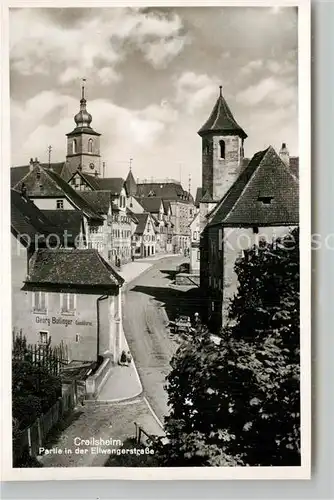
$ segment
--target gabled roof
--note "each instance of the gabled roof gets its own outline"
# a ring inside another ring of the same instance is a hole
[[[199,205],[203,195],[203,191],[202,187],[198,187],[196,191],[195,204],[196,207],[199,208]]]
[[[11,228],[16,237],[20,237],[20,241],[25,244],[28,245],[35,242],[35,237],[39,235],[46,237],[51,234],[58,234],[62,229],[54,226],[53,224],[37,206],[32,201],[25,197],[15,190],[11,190]],[[44,238],[38,238],[37,243],[41,244],[44,240]]]
[[[132,173],[132,170],[130,169],[127,177],[125,181],[126,188],[129,195],[130,196],[135,196],[137,191],[137,185],[135,181],[134,177]]]
[[[138,222],[137,226],[135,230],[135,234],[140,235],[142,235],[144,232],[146,227],[146,223],[149,216],[149,214],[144,212],[139,214],[137,213],[134,214]]]
[[[297,178],[299,178],[299,157],[290,157],[289,162],[289,167],[293,175]]]
[[[17,166],[11,167],[11,187],[14,188],[23,177],[27,175],[30,171],[30,165],[25,165],[23,166]],[[58,174],[58,175],[63,176],[63,175],[65,168],[66,163],[64,162],[58,162],[56,163],[51,163],[49,166],[49,163],[41,163],[40,165],[44,168],[50,168]]]
[[[78,235],[80,235],[82,228],[83,216],[80,210],[42,210],[42,212],[51,222],[51,223],[62,231],[67,231],[67,235],[68,241],[73,243]]]
[[[26,192],[29,197],[43,198],[66,197],[77,209],[82,211],[87,218],[103,221],[102,217],[98,215],[87,201],[83,198],[63,179],[55,172],[48,168],[44,168],[39,165],[34,167],[32,171],[27,174],[15,187],[16,190],[21,191],[23,186],[26,190]]]
[[[82,172],[81,170],[77,169],[77,170],[73,172],[68,181],[69,182],[74,178],[72,177],[78,176],[93,190],[98,190],[99,188],[99,184],[94,180],[97,179],[97,176],[90,175]]]
[[[110,191],[105,191],[99,190],[101,191],[84,191],[80,192],[81,196],[93,207],[96,212],[100,214],[107,215],[109,211],[111,203],[111,195]]]
[[[206,191],[202,198],[201,198],[200,202],[207,203],[209,203],[214,202],[213,198],[209,191]]]
[[[149,212],[153,214],[155,213],[159,213],[162,202],[162,199],[158,197],[136,197],[136,199],[142,206],[146,212]]]
[[[127,215],[131,218],[131,220],[137,224],[138,224],[139,220],[137,219],[136,215],[131,209],[127,208],[126,207],[126,211]]]
[[[228,226],[257,226],[299,224],[299,185],[297,180],[273,148],[269,146],[266,150],[256,153],[250,162],[241,173],[236,181],[213,211],[210,225],[221,224]],[[266,198],[270,203],[263,203]]]
[[[135,230],[135,234],[140,235],[142,235],[144,232],[146,227],[147,221],[148,218],[152,219],[152,222],[155,223],[154,219],[153,218],[150,213],[145,212],[143,213],[135,213],[134,215],[138,221],[138,222],[137,226]],[[156,232],[156,230],[153,225],[153,227],[155,232]]]
[[[198,132],[199,135],[201,136],[211,132],[221,133],[227,135],[237,135],[245,139],[247,135],[244,131],[238,124],[234,118],[232,113],[229,107],[222,94],[222,89],[220,86],[220,94],[214,107],[208,119]]]
[[[179,201],[183,203],[192,203],[192,198],[190,194],[182,188],[181,184],[172,182],[161,183],[157,182],[153,182],[151,183],[141,183],[137,184],[137,197],[154,197],[161,198],[168,201]]]
[[[200,217],[200,212],[198,211],[194,216],[191,221],[188,225],[189,227],[194,223],[196,219]]]
[[[79,172],[80,175],[87,181],[94,190],[99,190],[110,191],[112,195],[117,196],[121,193],[122,188],[125,187],[126,189],[124,178],[107,178],[95,176]]]
[[[119,275],[113,267],[103,259],[96,249],[38,249],[34,254],[30,261],[29,270],[29,275],[25,284],[36,285],[56,285],[69,287],[73,286],[114,288],[121,286],[124,282],[123,278]]]

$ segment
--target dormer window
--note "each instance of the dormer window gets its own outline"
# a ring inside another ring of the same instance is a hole
[[[220,155],[220,159],[225,159],[225,142],[224,140],[220,140],[219,143]]]
[[[262,204],[266,205],[270,205],[273,199],[273,196],[259,196],[258,199]]]
[[[91,153],[93,152],[93,141],[94,140],[90,139],[88,141],[88,152]]]

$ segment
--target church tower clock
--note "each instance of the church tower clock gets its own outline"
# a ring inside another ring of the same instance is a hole
[[[84,85],[85,81],[84,79],[81,91],[80,110],[74,117],[74,119],[76,126],[73,131],[67,134],[67,152],[66,161],[69,169],[72,174],[77,170],[90,174],[101,174],[100,155],[100,138],[101,134],[97,132],[91,127],[92,115],[88,113],[86,108],[85,87]]]

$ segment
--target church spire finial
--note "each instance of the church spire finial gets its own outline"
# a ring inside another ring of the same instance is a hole
[[[222,85],[219,85],[219,89],[220,97],[222,97]]]
[[[81,100],[85,100],[85,86],[86,78],[82,78],[82,91]]]
[[[90,129],[90,124],[92,120],[92,116],[87,112],[86,105],[87,102],[85,96],[85,85],[86,79],[82,78],[81,96],[80,103],[80,108],[79,113],[76,114],[74,118],[77,127],[89,127]]]

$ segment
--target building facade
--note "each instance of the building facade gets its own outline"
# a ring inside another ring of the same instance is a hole
[[[200,221],[200,214],[198,211],[190,224],[191,241],[190,256],[190,273],[194,274],[198,274],[200,271],[200,236],[201,232]]]
[[[238,282],[235,270],[235,263],[238,258],[243,256],[244,251],[255,245],[259,246],[260,241],[271,242],[275,239],[286,235],[299,224],[299,186],[298,181],[289,168],[271,146],[266,150],[256,153],[227,193],[212,211],[207,219],[207,224],[201,235],[201,286],[207,299],[206,315],[205,319],[213,331],[218,331],[227,321],[229,304],[238,289]]]
[[[26,336],[28,343],[44,345],[63,345],[68,361],[95,362],[99,356],[109,356],[114,360],[118,359],[121,334],[121,309],[120,288],[124,281],[96,250],[92,249],[63,248],[59,243],[60,229],[53,226],[42,211],[37,208],[35,204],[15,191],[11,192],[11,257],[12,279],[12,327],[14,331],[21,331]]]
[[[135,218],[136,218],[138,222],[135,229],[133,236],[133,256],[137,258],[153,257],[156,253],[156,239],[157,233],[156,224],[151,214],[144,212],[139,214],[135,214]]]
[[[170,219],[171,225],[168,231],[169,237],[172,228],[172,240],[171,244],[173,253],[179,253],[188,252],[190,248],[190,233],[189,224],[194,216],[195,210],[194,201],[190,193],[184,190],[179,182],[175,180],[163,180],[160,182],[156,180],[153,182],[147,182],[137,183],[137,194],[138,200],[143,197],[156,197],[161,199],[165,202],[168,202],[170,207]],[[170,238],[167,238],[169,246]]]

